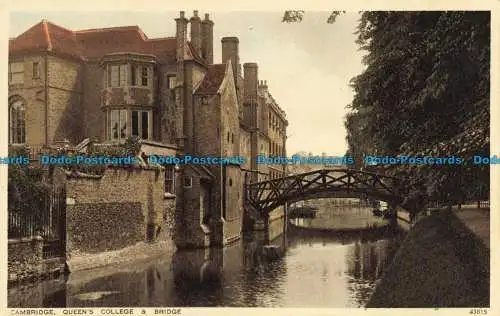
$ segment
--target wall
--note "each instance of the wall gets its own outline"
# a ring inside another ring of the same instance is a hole
[[[242,188],[244,180],[239,166],[235,165],[226,165],[225,198],[225,208],[223,232],[224,244],[234,241],[240,238],[242,226],[243,210],[243,201]]]
[[[135,202],[127,202],[123,203],[95,203],[77,204],[71,207],[67,217],[68,226],[67,247],[71,249],[71,254],[82,253],[97,253],[120,249],[137,243],[145,240],[146,232],[146,226],[141,203]]]
[[[98,137],[102,140],[106,140],[105,133],[105,127],[104,123],[106,118],[105,114],[101,109],[102,88],[103,86],[105,71],[97,62],[87,62],[84,66],[83,97],[82,95],[82,106],[84,110],[84,129],[85,137],[93,138],[94,137]]]
[[[48,63],[48,134],[49,144],[66,138],[75,145],[84,139],[83,122],[82,118],[83,112],[81,104],[83,67],[78,63],[52,56],[48,56]]]
[[[136,244],[141,241],[158,240],[156,232],[167,231],[165,227],[173,220],[167,217],[172,214],[169,204],[165,202],[164,189],[164,171],[159,169],[147,169],[136,167],[127,169],[123,168],[108,168],[102,177],[76,176],[78,177],[68,176],[66,181],[67,203],[67,256],[70,261],[73,256],[92,254],[119,249]],[[163,235],[163,239],[173,244],[171,239]]]
[[[196,127],[194,136],[195,138],[195,152],[200,155],[206,155],[219,156],[220,150],[220,144],[221,140],[219,135],[221,126],[220,119],[221,121],[219,98],[216,96],[211,95],[203,96],[208,98],[208,104],[201,104],[201,96],[195,95],[195,125]]]
[[[206,196],[206,198],[210,198],[210,194],[202,184],[200,177],[196,170],[190,165],[184,167],[183,173],[183,177],[191,177],[191,187],[184,187],[182,179],[178,182],[178,190],[183,190],[183,199],[182,208],[177,204],[176,211],[176,215],[175,242],[178,248],[202,248],[210,246],[210,231],[207,225],[203,225],[203,215],[200,208],[201,205],[200,196]],[[211,212],[214,210],[210,209],[206,212]],[[200,192],[204,190],[203,194]]]
[[[40,145],[45,144],[45,94],[45,57],[40,55],[34,55],[32,56],[18,57],[14,59],[10,59],[9,62],[15,62],[24,61],[24,80],[23,84],[19,84],[9,85],[9,101],[16,101],[10,97],[20,97],[25,103],[26,137],[27,143],[31,145]],[[33,63],[38,61],[40,74],[38,78],[33,78]]]
[[[41,274],[41,270],[43,251],[42,253],[43,242],[42,237],[34,238],[13,239],[8,241],[8,280],[12,281],[35,277]]]
[[[159,121],[156,125],[158,128],[155,133],[155,134],[159,135],[159,140],[165,143],[172,144],[176,144],[176,126],[175,89],[173,88],[169,89],[168,84],[168,75],[176,75],[176,66],[162,65],[158,67],[159,71],[158,78],[159,76],[159,106]]]

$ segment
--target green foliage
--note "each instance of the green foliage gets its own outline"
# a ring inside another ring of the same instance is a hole
[[[44,181],[44,170],[38,166],[28,165],[10,164],[8,167],[8,211],[15,211],[26,212],[37,215],[40,215],[45,206],[47,196],[50,191],[51,186]],[[28,151],[24,146],[11,151],[9,156],[28,156]]]
[[[475,154],[489,155],[489,94],[490,12],[469,11],[465,12],[443,11],[439,12],[363,12],[357,31],[357,42],[367,53],[364,57],[365,71],[351,81],[355,94],[353,101],[348,107],[352,110],[346,119],[348,153],[357,155],[370,154],[397,156],[397,155],[446,157],[454,155],[469,159]],[[444,201],[457,201],[474,197],[486,198],[489,194],[485,188],[489,186],[489,166],[480,167],[467,163],[461,166],[403,166],[386,168],[385,173],[402,176],[419,192],[409,192],[410,198],[424,194],[433,199]]]
[[[65,155],[70,157],[79,156],[85,156],[91,158],[105,157],[114,158],[125,157],[129,156],[136,157],[140,153],[141,145],[140,138],[133,136],[126,139],[126,143],[108,146],[91,146],[86,154],[78,153],[62,149],[60,150],[59,155]],[[71,170],[94,175],[103,175],[108,165],[104,164],[76,164],[68,167]]]

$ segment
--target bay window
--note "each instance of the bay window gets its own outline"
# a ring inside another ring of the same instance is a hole
[[[112,65],[108,66],[108,85],[111,87],[115,87],[126,86],[127,84],[127,79],[128,67],[130,67],[126,64],[123,64],[119,65]]]
[[[127,110],[110,110],[110,140],[125,140],[127,136]]]
[[[132,135],[137,136],[143,139],[151,139],[151,111],[146,111],[132,110]]]

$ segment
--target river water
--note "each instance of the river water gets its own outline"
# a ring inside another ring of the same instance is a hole
[[[291,227],[285,234],[271,242],[281,255],[276,257],[271,256],[258,241],[244,240],[223,249],[213,249],[176,252],[143,262],[72,273],[69,277],[10,288],[8,293],[9,307],[65,307],[186,306],[190,307],[211,306],[256,307],[364,307],[374,290],[377,281],[392,258],[401,241],[402,233],[391,228],[364,229],[345,232],[322,232]],[[335,214],[328,218],[334,222]]]

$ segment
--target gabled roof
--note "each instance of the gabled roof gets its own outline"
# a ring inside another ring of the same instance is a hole
[[[208,65],[208,68],[204,78],[195,93],[198,94],[217,94],[218,91],[223,81],[226,74],[226,64],[214,64],[212,65]]]
[[[138,26],[128,26],[82,30],[74,31],[64,28],[46,20],[43,20],[15,38],[9,40],[9,54],[13,54],[31,52],[52,52],[85,60],[89,59],[96,60],[107,54],[116,53],[133,53],[154,55],[161,61],[169,63],[176,61],[176,37],[155,38],[149,39]],[[186,41],[185,60],[194,60],[203,64],[203,60],[195,53],[190,43]]]

